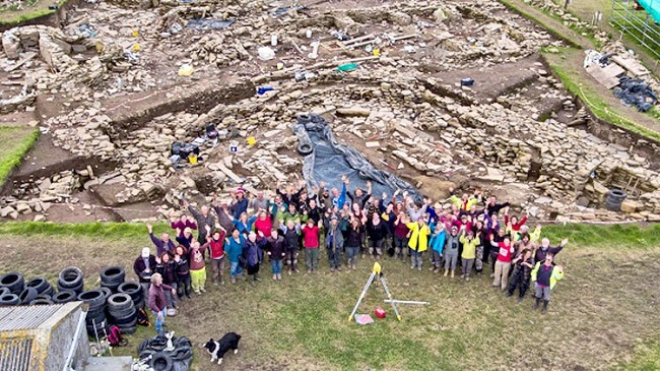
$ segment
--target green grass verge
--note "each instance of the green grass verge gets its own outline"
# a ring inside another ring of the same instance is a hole
[[[40,8],[28,13],[22,12],[22,10],[16,11],[17,15],[12,16],[12,10],[5,11],[0,13],[0,25],[11,26],[15,25],[53,14],[58,10],[50,9],[48,8],[49,2],[40,2],[34,1],[32,4],[33,7]],[[57,4],[60,9],[68,0],[59,0]]]
[[[633,360],[629,362],[623,362],[615,369],[618,371],[655,371],[660,370],[660,342],[653,342],[649,343],[645,343],[635,347],[635,351]]]
[[[583,68],[580,66],[575,66],[561,62],[562,58],[566,55],[566,60],[570,60],[570,54],[579,52],[578,50],[566,48],[558,48],[563,57],[558,57],[553,53],[542,51],[549,63],[551,68],[561,80],[568,91],[577,96],[585,103],[595,116],[602,120],[622,128],[629,131],[660,142],[660,134],[641,126],[623,117],[627,116],[614,108],[604,100],[596,89],[588,84],[581,84],[582,77],[576,68]],[[650,117],[656,118],[658,113],[655,109],[652,113],[648,113]]]
[[[615,225],[568,224],[564,225],[547,225],[543,227],[542,232],[543,237],[548,237],[552,242],[557,242],[564,238],[568,238],[573,243],[583,245],[597,246],[603,248],[649,248],[660,246],[660,225],[656,224],[646,227],[641,227],[635,224]],[[147,234],[146,224],[107,222],[109,223],[59,223],[37,222],[6,222],[0,224],[0,235],[35,235],[65,237],[86,237],[99,238],[128,239],[142,238],[146,242],[144,238]],[[168,223],[157,223],[153,225],[155,234],[166,232],[173,233]]]
[[[558,30],[547,22],[534,14],[531,13],[520,7],[516,4],[515,0],[499,0],[500,4],[501,3],[511,10],[534,22],[538,24],[547,30],[551,35],[567,44],[572,47],[580,49],[582,46],[574,40],[568,36],[564,34],[561,30]],[[549,17],[551,16],[538,8],[538,11]]]
[[[38,130],[30,128],[16,127],[0,127],[0,142],[5,144],[0,150],[0,186],[3,185],[7,177],[11,172],[15,166],[19,165],[25,153],[30,150],[38,138],[39,134]]]

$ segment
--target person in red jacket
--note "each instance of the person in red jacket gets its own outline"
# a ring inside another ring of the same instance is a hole
[[[308,269],[308,273],[314,272],[318,269],[319,247],[319,240],[320,228],[322,225],[322,220],[319,220],[318,225],[314,225],[314,221],[312,219],[308,219],[306,225],[303,226],[301,230],[303,237],[303,245],[305,249],[305,256]]]
[[[505,210],[504,223],[507,228],[508,233],[509,232],[513,231],[515,232],[519,232],[522,226],[527,222],[528,218],[529,211],[522,219],[518,220],[518,217],[514,216],[513,215],[510,219],[508,213],[509,209],[508,206]]]
[[[270,214],[269,216],[265,209],[261,209],[257,212],[258,216],[254,223],[254,225],[256,232],[261,232],[265,236],[270,236],[271,232],[273,228],[273,224]]]
[[[223,273],[225,269],[225,263],[224,240],[226,236],[226,231],[216,229],[211,237],[207,235],[207,243],[202,246],[200,250],[205,251],[208,247],[210,251],[210,259],[212,272],[211,279],[212,282],[217,285],[219,283],[224,285],[223,277]]]
[[[512,244],[509,236],[504,237],[503,242],[495,242],[493,235],[491,238],[491,245],[496,248],[498,252],[494,269],[494,280],[492,284],[493,287],[499,287],[503,290],[507,289],[508,285],[508,278],[512,259],[515,249]]]

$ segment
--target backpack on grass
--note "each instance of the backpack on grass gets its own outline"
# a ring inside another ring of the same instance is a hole
[[[147,313],[144,308],[145,307],[142,307],[137,310],[137,324],[141,326],[149,327],[150,326],[150,322]]]
[[[113,325],[108,328],[107,337],[108,342],[113,346],[122,346],[126,345],[126,343],[121,334],[121,331],[118,326]]]

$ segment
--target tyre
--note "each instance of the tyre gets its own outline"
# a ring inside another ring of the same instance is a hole
[[[97,311],[95,312],[88,312],[86,318],[86,324],[88,325],[92,325],[95,323],[99,323],[105,321],[107,321],[107,318],[105,312],[101,311]]]
[[[118,293],[119,294],[114,294],[110,296],[107,300],[107,304],[109,311],[122,311],[133,307],[134,304],[131,298],[128,294],[124,294]]]
[[[110,315],[109,319],[111,323],[118,325],[124,325],[129,324],[135,321],[137,321],[137,311],[134,310],[123,316],[116,316]]]
[[[134,334],[137,330],[137,325],[129,327],[120,327],[120,330],[122,334]]]
[[[10,293],[0,297],[0,307],[3,306],[12,306],[19,305],[20,303],[20,299],[18,295]]]
[[[19,295],[23,291],[24,287],[24,278],[21,273],[16,272],[12,272],[4,275],[0,276],[0,287],[5,287],[9,289],[11,293]]]
[[[113,294],[112,290],[106,287],[100,287],[99,290],[103,292],[104,296],[104,301],[107,301],[108,297],[109,297]]]
[[[35,299],[35,300],[39,299],[46,300],[52,300],[52,297],[49,295],[43,294],[39,294]]]
[[[62,291],[52,296],[52,301],[57,304],[62,304],[74,301],[77,299],[77,294],[73,291]]]
[[[301,114],[297,116],[297,119],[298,123],[303,124],[305,124],[312,121],[312,117],[310,115],[306,114]]]
[[[103,268],[100,274],[101,278],[101,282],[107,284],[111,284],[115,286],[119,286],[120,284],[124,282],[125,276],[125,272],[124,268],[117,266],[113,266],[109,267]]]
[[[55,291],[51,284],[48,284],[48,285],[47,289],[40,293],[41,294],[47,295],[52,297],[55,293]]]
[[[136,309],[132,306],[122,311],[109,311],[109,315],[111,318],[118,319],[126,318],[132,316],[135,312],[136,314]]]
[[[83,285],[83,276],[82,272],[79,268],[75,267],[67,267],[60,272],[58,279],[58,286],[67,289],[71,289],[76,288]]]
[[[19,297],[21,304],[25,304],[26,305],[30,303],[31,301],[35,300],[38,295],[38,293],[36,289],[32,288],[26,288],[20,293]]]
[[[82,293],[83,291],[83,285],[82,280],[79,285],[80,286],[72,287],[63,287],[58,281],[58,292],[62,292],[69,291],[77,293],[75,294],[77,295]]]
[[[89,290],[82,293],[78,295],[78,300],[89,304],[90,308],[95,308],[102,307],[105,302],[105,293],[99,289],[92,289],[94,290]]]
[[[9,289],[6,287],[0,287],[0,297],[2,297],[4,295],[9,294],[11,293]]]
[[[39,305],[50,305],[54,304],[54,302],[50,300],[46,299],[35,299],[29,303],[30,306]]]
[[[300,155],[305,156],[306,156],[312,153],[313,152],[313,148],[311,144],[312,143],[302,143],[298,145],[297,150]]]
[[[143,289],[139,282],[124,282],[119,286],[117,292],[127,294],[130,296],[134,303],[137,303],[143,299]]]
[[[149,363],[150,367],[151,367],[156,371],[173,371],[173,362],[171,358],[167,354],[159,352],[160,353],[154,353]]]
[[[26,283],[26,287],[31,288],[29,287],[36,289],[39,295],[40,294],[44,292],[50,287],[51,287],[47,280],[42,277],[38,277],[31,280]]]
[[[105,289],[109,290],[110,294],[119,292],[118,291],[118,287],[122,284],[120,283],[109,283],[101,282],[101,288],[105,288]]]

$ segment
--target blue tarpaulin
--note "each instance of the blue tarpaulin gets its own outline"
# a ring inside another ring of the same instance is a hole
[[[660,0],[637,0],[637,1],[651,16],[655,21],[656,22],[660,23]]]

